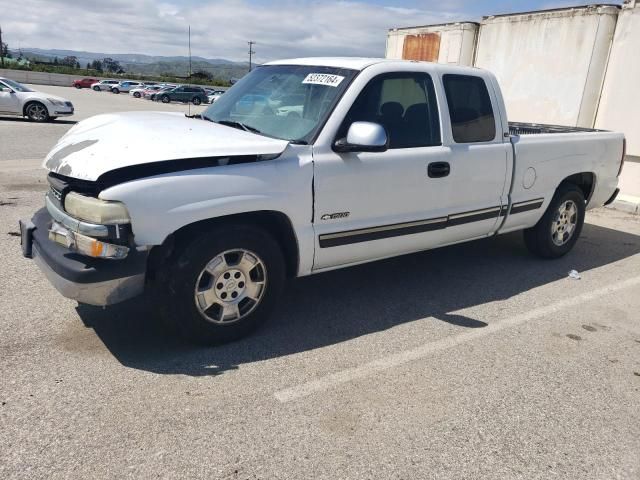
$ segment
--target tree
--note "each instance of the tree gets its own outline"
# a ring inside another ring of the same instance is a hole
[[[104,71],[103,70],[103,66],[102,62],[98,60],[94,60],[91,64],[91,68],[100,72]]]
[[[69,55],[65,57],[60,61],[60,64],[65,66],[66,67],[75,67],[78,62],[78,58],[74,55]]]
[[[192,73],[191,77],[195,79],[202,80],[212,80],[214,76],[210,73],[203,70],[197,70],[196,72]]]
[[[89,63],[87,63],[86,68],[87,71],[91,69],[91,64]]]
[[[102,60],[102,69],[108,72],[115,73],[120,71],[124,72],[119,62],[108,57]]]
[[[53,63],[54,65],[58,65],[59,63],[58,58],[56,57],[54,57]]]
[[[78,62],[80,61],[76,61],[75,67],[76,69],[80,69],[81,67],[80,63]]]

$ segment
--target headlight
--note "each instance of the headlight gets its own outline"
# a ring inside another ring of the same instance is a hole
[[[127,209],[123,203],[111,201],[106,201],[95,198],[82,195],[74,192],[69,192],[65,198],[64,205],[66,212],[78,219],[97,224],[125,224],[130,223],[130,218]]]
[[[65,103],[62,101],[61,101],[54,99],[51,98],[47,98],[47,100],[51,103],[56,106],[65,106]]]

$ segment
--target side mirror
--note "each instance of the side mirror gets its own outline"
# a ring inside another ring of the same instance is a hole
[[[340,139],[335,142],[333,147],[334,151],[341,153],[348,152],[385,152],[388,148],[388,137],[383,126],[379,124],[370,122],[363,122],[362,121],[352,123],[348,130],[347,137]]]

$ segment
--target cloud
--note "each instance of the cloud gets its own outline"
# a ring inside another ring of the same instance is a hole
[[[185,55],[187,50],[187,25],[191,25],[193,54],[210,58],[226,58],[236,60],[247,60],[248,40],[256,40],[257,61],[300,56],[339,55],[356,56],[384,56],[386,32],[391,27],[436,23],[464,19],[460,11],[442,11],[442,3],[434,0],[421,1],[417,7],[401,8],[391,5],[394,0],[372,2],[339,0],[313,1],[276,0],[269,2],[257,0],[197,1],[111,0],[104,2],[69,0],[21,0],[20,8],[4,10],[2,14],[3,37],[12,48],[23,47],[54,48],[115,53],[142,53],[154,55]],[[431,5],[439,10],[427,9]]]

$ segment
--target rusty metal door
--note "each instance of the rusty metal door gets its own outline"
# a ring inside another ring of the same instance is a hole
[[[407,35],[404,40],[403,51],[403,59],[408,60],[430,61],[434,62],[438,60],[440,45],[440,33],[425,33],[427,34]]]

